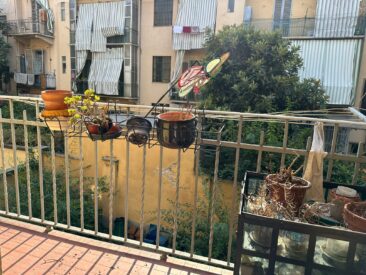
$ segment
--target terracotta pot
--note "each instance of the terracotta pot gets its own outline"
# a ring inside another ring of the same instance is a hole
[[[287,206],[289,201],[292,204],[294,213],[298,213],[299,209],[302,204],[307,190],[311,187],[311,183],[308,181],[298,177],[292,177],[292,181],[295,185],[290,188],[286,188],[286,186],[276,181],[276,174],[270,174],[265,178],[265,182],[270,193],[271,199],[275,200],[285,206]]]
[[[195,116],[191,113],[183,112],[169,112],[158,115],[157,126],[157,138],[160,144],[165,147],[174,149],[183,148],[187,148],[194,142],[196,134],[196,120]]]
[[[68,107],[64,102],[65,97],[69,97],[73,96],[71,91],[61,90],[44,90],[46,91],[42,91],[41,96],[44,102],[46,111],[47,110],[64,110],[68,108]]]
[[[88,129],[89,137],[93,140],[99,140],[103,141],[111,139],[117,138],[122,135],[122,130],[120,126],[119,125],[114,123],[110,123],[110,127],[109,129],[100,127],[98,124],[92,123],[86,123],[87,131]]]
[[[343,196],[345,195],[340,195],[336,194],[336,188],[332,189],[331,188],[330,195],[331,201],[335,200],[333,199],[338,199],[342,201],[345,204],[351,202],[356,202],[361,201],[359,194],[356,195],[358,196],[353,197]]]
[[[357,231],[366,233],[366,202],[350,202],[352,203],[347,203],[344,208],[344,212],[343,212],[345,224],[346,224],[348,228],[354,231]]]

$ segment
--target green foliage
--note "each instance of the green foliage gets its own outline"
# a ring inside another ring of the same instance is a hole
[[[302,60],[298,52],[299,48],[291,45],[290,41],[283,39],[279,33],[258,31],[251,29],[247,29],[242,26],[227,26],[215,35],[211,35],[207,42],[207,53],[206,60],[210,60],[226,52],[230,52],[230,57],[223,67],[220,73],[212,79],[202,91],[203,105],[209,109],[222,109],[243,112],[249,111],[263,113],[267,113],[288,110],[310,110],[322,108],[327,103],[327,97],[319,81],[312,79],[299,80],[298,72],[302,65]]]
[[[40,189],[38,167],[39,169],[38,161],[35,157],[31,155],[30,160],[30,183],[32,206],[32,215],[37,218],[41,218]],[[90,178],[84,178],[83,198],[84,200],[84,220],[85,228],[94,230],[94,180]],[[58,223],[67,224],[66,186],[65,181],[65,174],[60,170],[56,176],[57,211],[58,219]],[[53,188],[52,172],[44,168],[43,173],[43,183],[45,218],[47,220],[53,221],[54,217]],[[80,228],[80,204],[79,179],[70,178],[70,211],[71,224]],[[22,215],[29,215],[28,206],[27,178],[25,165],[21,165],[18,170],[20,203],[20,210]],[[15,184],[8,184],[9,211],[16,213],[16,195]],[[99,178],[99,196],[108,191],[107,184],[105,178]],[[0,208],[4,210],[4,196],[3,185],[0,186]]]
[[[6,34],[9,28],[9,25],[5,22],[0,22],[0,77],[8,65],[8,59],[10,48],[11,48],[9,44],[5,39],[5,37],[1,34]]]
[[[215,192],[214,209],[213,211],[214,215],[213,238],[212,257],[216,259],[227,260],[227,253],[229,237],[229,210],[225,205],[221,196],[220,187],[217,185],[218,190]],[[204,186],[206,191],[204,197],[198,198],[196,210],[195,244],[194,253],[198,255],[208,256],[210,229],[210,221],[211,204],[210,200],[211,194],[209,190],[212,189],[212,183],[208,178]],[[178,203],[177,224],[177,235],[176,248],[181,251],[190,252],[193,216],[192,217],[193,207],[190,203]],[[164,230],[169,231],[173,235],[175,211],[175,202],[170,200],[169,200],[172,210],[162,210],[162,217],[163,221],[166,225]],[[234,252],[235,242],[233,245],[232,257],[234,257]]]

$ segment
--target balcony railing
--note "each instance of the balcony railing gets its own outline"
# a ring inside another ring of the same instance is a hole
[[[53,33],[49,32],[47,28],[47,22],[40,22],[30,19],[19,19],[21,20],[16,20],[8,21],[9,28],[8,30],[8,34],[11,35],[42,35],[50,37],[53,37]]]
[[[325,18],[310,18],[306,17],[302,18],[293,18],[284,20],[262,19],[256,19],[244,22],[244,25],[267,31],[277,31],[281,33],[283,37],[342,37],[361,36],[365,35],[366,23],[366,16],[360,16],[358,17]]]
[[[346,181],[351,184],[359,184],[364,182],[362,178],[366,163],[366,158],[363,153],[366,130],[366,123],[358,119],[329,119],[319,113],[317,117],[311,117],[200,110],[192,110],[198,118],[196,144],[186,151],[163,148],[153,140],[141,148],[127,142],[123,137],[103,143],[89,140],[86,135],[66,135],[63,141],[65,155],[55,154],[55,137],[48,132],[45,123],[36,119],[42,107],[41,99],[20,97],[0,96],[3,106],[0,111],[0,167],[13,171],[2,174],[3,185],[0,190],[0,215],[51,226],[55,228],[169,254],[209,264],[232,268],[233,264],[238,203],[240,183],[245,170],[273,171],[292,162],[294,157],[299,156],[298,165],[306,167],[311,145],[312,130],[314,122],[322,122],[333,129],[329,151],[325,159],[325,181]],[[340,143],[345,142],[338,134],[342,128],[360,137],[356,154],[346,154],[337,148]],[[116,119],[132,115],[145,114],[151,106],[117,104],[112,104],[117,112],[110,115]],[[154,233],[149,240],[148,231],[147,224],[153,224]],[[177,111],[182,109],[162,107],[162,111]],[[14,110],[25,110],[20,114]],[[134,226],[140,230],[134,231]]]

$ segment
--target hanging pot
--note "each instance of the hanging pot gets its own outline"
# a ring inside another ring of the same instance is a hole
[[[98,140],[104,141],[107,140],[117,138],[122,135],[122,129],[118,124],[114,123],[111,122],[108,127],[102,127],[98,124],[92,123],[93,122],[89,122],[85,123],[89,136],[93,141]]]
[[[196,134],[196,125],[197,121],[195,116],[191,113],[183,112],[169,112],[158,115],[157,126],[157,138],[160,144],[165,147],[174,149],[183,148],[187,148],[194,142]]]
[[[45,110],[66,110],[69,108],[68,107],[64,102],[65,97],[69,97],[73,96],[71,91],[63,90],[46,90],[41,92],[41,97],[44,102],[45,106]]]
[[[133,144],[138,145],[142,145],[146,144],[149,139],[149,134],[151,130],[152,126],[152,125],[149,120],[145,119],[146,118],[140,117],[135,116],[130,118],[129,118],[126,123],[127,129],[126,139]]]

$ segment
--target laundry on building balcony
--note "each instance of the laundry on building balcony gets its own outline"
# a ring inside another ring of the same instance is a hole
[[[27,82],[28,86],[33,86],[35,82],[35,75],[33,74],[27,74]]]
[[[14,75],[14,79],[17,84],[22,84],[26,85],[28,81],[28,77],[27,74],[23,73],[15,73]]]
[[[173,29],[173,50],[184,50],[199,49],[203,48],[206,36],[206,30],[214,30],[216,19],[217,0],[203,0],[199,1],[193,0],[181,0],[179,4],[177,19]]]
[[[88,52],[92,53],[92,58],[88,78],[88,84],[89,88],[93,88],[99,94],[114,95],[118,95],[118,84],[121,73],[123,62],[123,47],[107,49],[107,38],[118,35],[124,35],[125,21],[125,1],[119,2],[88,4],[81,4],[79,10],[79,14],[75,36],[76,45],[75,43],[77,61],[76,68],[76,78],[81,74],[85,66],[88,56]]]

